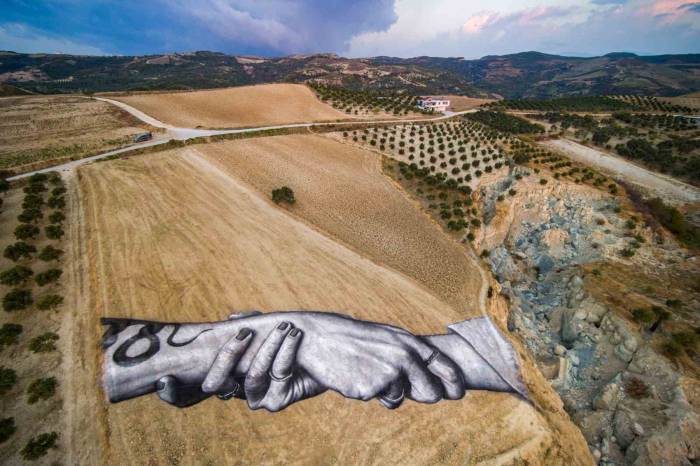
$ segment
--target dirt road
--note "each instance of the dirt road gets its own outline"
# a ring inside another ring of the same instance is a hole
[[[683,204],[700,202],[700,189],[677,180],[671,177],[648,170],[622,158],[599,150],[582,145],[567,139],[556,139],[540,142],[543,146],[562,152],[574,160],[598,168],[614,177],[633,184],[654,196],[658,196],[675,204]]]

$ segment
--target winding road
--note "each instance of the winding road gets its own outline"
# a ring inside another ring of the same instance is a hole
[[[111,99],[99,97],[93,98],[117,106],[148,125],[165,130],[164,137],[118,149],[109,151],[61,164],[16,175],[7,179],[11,181],[28,177],[38,173],[44,173],[56,171],[70,171],[84,164],[116,155],[167,143],[173,140],[183,141],[196,138],[230,134],[252,133],[267,130],[320,127],[334,125],[353,125],[365,123],[375,124],[428,122],[445,120],[462,114],[473,113],[476,109],[457,112],[446,111],[443,115],[434,118],[414,119],[362,120],[338,122],[313,122],[219,130],[176,127],[163,122],[125,103]]]

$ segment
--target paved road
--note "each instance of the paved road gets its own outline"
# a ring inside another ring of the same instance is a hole
[[[111,156],[166,143],[172,140],[186,140],[201,137],[229,134],[249,133],[264,130],[285,129],[290,128],[319,127],[333,125],[352,125],[364,123],[407,123],[437,121],[445,120],[459,115],[476,112],[476,109],[458,112],[446,112],[442,115],[434,118],[401,120],[394,119],[386,120],[361,120],[342,122],[302,123],[246,128],[217,130],[176,127],[160,121],[125,103],[111,99],[95,97],[95,99],[112,104],[126,111],[138,119],[149,125],[165,130],[165,137],[142,143],[134,144],[127,147],[98,154],[62,164],[21,174],[8,178],[10,181],[27,177],[37,173],[44,173],[54,171],[63,171],[72,170],[81,165]]]
[[[582,145],[570,140],[562,138],[540,142],[548,148],[558,150],[575,160],[601,169],[614,177],[636,185],[645,191],[650,191],[656,195],[676,203],[691,203],[700,202],[700,189],[668,176],[651,171],[622,158],[593,148]]]

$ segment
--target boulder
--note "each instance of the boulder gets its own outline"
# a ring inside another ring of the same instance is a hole
[[[561,337],[561,341],[567,348],[571,348],[580,335],[583,330],[584,325],[584,321],[576,317],[576,309],[565,309],[562,316]]]
[[[622,450],[626,450],[632,443],[635,439],[636,435],[633,428],[634,422],[630,413],[626,410],[622,409],[618,409],[614,415],[613,426],[617,445],[618,444]]]
[[[622,397],[622,393],[618,377],[616,377],[612,382],[602,388],[601,390],[593,400],[592,404],[594,409],[599,410],[614,410]]]

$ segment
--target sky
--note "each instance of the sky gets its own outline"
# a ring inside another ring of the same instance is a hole
[[[453,0],[58,0],[0,0],[0,50],[93,55],[138,55],[207,50],[242,55],[276,56],[324,52],[333,52],[346,57],[390,56],[409,57],[428,55],[472,58],[534,50],[572,56],[592,56],[621,51],[641,54],[700,53],[700,0],[499,0],[479,1]]]

